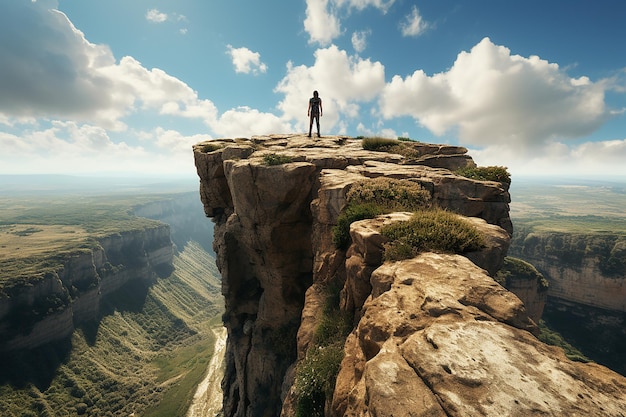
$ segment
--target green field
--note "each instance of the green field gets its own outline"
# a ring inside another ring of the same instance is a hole
[[[63,255],[70,252],[93,247],[98,237],[125,231],[141,229],[161,224],[155,220],[134,216],[131,211],[135,205],[164,198],[158,195],[147,195],[135,197],[113,195],[84,197],[63,195],[59,196],[28,197],[14,198],[8,197],[0,199],[0,290],[9,280],[27,276],[40,275],[62,263]]]
[[[514,226],[519,225],[530,226],[533,230],[545,232],[550,231],[567,233],[590,234],[626,234],[626,183],[603,180],[575,180],[569,179],[557,180],[553,179],[543,180],[514,179],[511,186],[511,194],[510,215]]]

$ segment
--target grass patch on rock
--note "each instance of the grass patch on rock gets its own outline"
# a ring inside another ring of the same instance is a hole
[[[430,193],[417,183],[409,180],[398,180],[390,178],[380,177],[375,179],[363,180],[353,185],[346,195],[347,205],[338,218],[337,224],[333,229],[333,242],[337,248],[346,250],[350,243],[349,227],[352,222],[376,217],[378,215],[398,211],[414,211],[425,207],[429,207],[431,198]]]
[[[549,286],[548,282],[542,274],[531,264],[518,258],[510,257],[506,256],[504,260],[503,267],[496,273],[495,280],[507,289],[510,285],[511,281],[516,279],[525,280],[536,280],[539,291],[547,291]]]
[[[422,252],[454,253],[459,254],[479,250],[484,246],[484,239],[482,235],[475,227],[458,215],[441,209],[423,210],[416,213],[407,221],[393,223],[382,228],[381,234],[390,240],[385,246],[384,259],[394,261],[412,258]]]
[[[312,343],[305,358],[299,365],[297,369],[295,386],[297,395],[296,417],[323,417],[326,400],[332,398],[336,380],[344,354],[343,349],[346,337],[352,329],[353,317],[339,308],[339,295],[342,286],[335,282],[328,285],[325,289],[325,303],[315,331]]]
[[[488,166],[486,167],[466,167],[455,171],[455,174],[468,178],[483,181],[493,181],[503,183],[510,185],[511,181],[510,175],[506,167],[500,166]]]
[[[263,156],[263,162],[267,165],[271,166],[280,165],[288,163],[293,162],[293,158],[289,156],[274,153],[270,153]]]

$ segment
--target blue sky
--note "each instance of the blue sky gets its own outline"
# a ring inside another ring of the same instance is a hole
[[[307,103],[315,88],[323,100],[322,134],[404,136],[423,141],[465,145],[479,165],[505,165],[515,175],[626,176],[626,2],[621,0],[481,1],[333,0],[271,1],[231,0],[1,0],[0,17],[0,174],[88,174],[195,175],[190,145],[208,139],[271,133],[305,132],[308,128]]]

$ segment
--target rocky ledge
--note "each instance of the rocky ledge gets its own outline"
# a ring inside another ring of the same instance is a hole
[[[222,279],[226,308],[223,318],[228,333],[224,386],[224,416],[278,416],[306,415],[306,405],[331,416],[458,416],[549,415],[626,416],[626,378],[598,365],[570,362],[558,348],[548,347],[535,338],[536,326],[524,307],[525,302],[490,278],[501,266],[508,249],[512,227],[508,212],[509,195],[507,183],[472,180],[455,174],[453,170],[475,165],[463,147],[412,143],[410,153],[364,151],[361,140],[338,136],[311,139],[300,135],[273,135],[210,141],[193,146],[200,183],[200,194],[207,215],[215,220],[215,248]],[[357,184],[381,177],[394,178],[427,190],[433,204],[454,212],[473,224],[486,239],[482,249],[459,256],[426,252],[406,261],[382,261],[384,239],[379,230],[385,224],[406,220],[410,213],[393,213],[353,223],[350,228],[351,245],[346,250],[336,248],[331,233],[347,203],[347,193]],[[334,341],[342,348],[337,378],[303,403],[303,369],[323,346],[319,344],[319,329],[328,305],[328,288],[339,283],[339,316],[351,318],[348,338]]]

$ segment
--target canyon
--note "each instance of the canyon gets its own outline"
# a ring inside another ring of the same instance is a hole
[[[626,266],[626,236],[617,230],[591,233],[572,233],[557,231],[536,230],[527,226],[521,226],[516,231],[510,250],[510,254],[530,262],[545,276],[549,283],[548,297],[545,309],[544,319],[570,340],[590,358],[626,375],[626,365],[623,359],[626,348]]]
[[[540,315],[542,290],[520,285],[519,297],[496,283],[493,278],[504,262],[513,229],[509,214],[508,183],[470,179],[454,173],[457,169],[476,166],[464,147],[418,143],[402,144],[407,153],[364,150],[362,140],[340,136],[329,136],[314,140],[296,134],[207,141],[193,146],[205,214],[215,222],[214,244],[226,308],[223,320],[228,333],[224,382],[224,416],[363,415],[463,416],[542,415],[626,416],[626,378],[602,366],[569,361],[560,349],[547,346],[533,336],[539,331],[531,316]],[[348,203],[347,195],[352,188],[377,178],[395,179],[428,191],[433,205],[458,214],[482,233],[486,241],[482,249],[460,255],[425,252],[405,261],[383,261],[386,240],[380,230],[387,224],[406,221],[410,213],[392,213],[351,223],[349,248],[338,248],[333,241],[333,230]],[[339,287],[337,308],[341,317],[349,317],[348,335],[327,345],[318,343],[332,287]],[[340,355],[332,385],[315,378],[315,373],[337,345]],[[531,315],[524,304],[533,305]]]
[[[21,349],[32,349],[68,337],[79,324],[96,319],[100,311],[100,302],[102,298],[112,293],[131,281],[136,280],[148,283],[154,280],[156,276],[166,276],[171,272],[173,252],[169,226],[155,221],[152,226],[134,230],[130,230],[99,237],[94,245],[57,255],[58,266],[47,272],[27,277],[10,286],[5,286],[0,297],[0,353]]]
[[[218,350],[212,359],[217,334],[223,334],[220,317],[223,307],[219,290],[219,275],[211,251],[213,231],[212,223],[207,221],[192,182],[173,194],[133,191],[132,195],[121,194],[112,186],[113,193],[92,196],[88,188],[80,199],[62,190],[51,196],[10,196],[1,209],[5,224],[1,229],[0,243],[5,251],[0,259],[2,306],[8,312],[3,318],[2,340],[6,349],[0,353],[0,416],[127,415],[160,416],[185,415],[191,403],[197,415],[210,415],[221,407],[221,403],[204,404],[204,398],[214,398],[213,386],[219,386],[221,357]],[[208,370],[213,375],[205,393],[193,401],[193,391]],[[47,231],[60,224],[67,225],[67,230],[83,230],[89,233],[52,235]],[[18,253],[15,249],[25,247],[36,238],[38,247],[29,244],[29,253]],[[47,244],[50,237],[59,239]],[[11,212],[12,205],[21,209]]]

